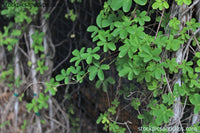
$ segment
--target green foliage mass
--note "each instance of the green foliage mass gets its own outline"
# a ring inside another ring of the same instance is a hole
[[[194,107],[194,113],[198,113],[200,110],[198,102],[200,97],[198,93],[198,89],[200,86],[197,73],[200,72],[200,55],[198,51],[194,58],[190,60],[183,59],[182,63],[178,64],[175,58],[169,58],[163,53],[174,53],[180,49],[181,45],[189,41],[190,37],[188,34],[189,29],[195,32],[200,25],[193,19],[189,22],[185,22],[188,24],[180,30],[180,21],[175,16],[169,21],[169,14],[165,13],[163,20],[161,21],[161,25],[165,30],[169,32],[168,36],[161,31],[159,31],[157,36],[149,35],[145,32],[145,24],[151,21],[151,19],[147,12],[138,10],[137,6],[143,6],[147,4],[147,0],[109,0],[104,3],[104,7],[100,12],[96,19],[96,26],[92,25],[87,28],[87,31],[91,33],[92,42],[96,42],[96,47],[92,48],[87,48],[83,47],[80,51],[76,49],[72,52],[74,57],[69,61],[75,63],[75,67],[71,67],[61,71],[61,75],[56,76],[57,81],[65,80],[65,83],[69,83],[70,74],[72,74],[72,80],[79,82],[84,78],[88,77],[91,81],[95,80],[97,89],[102,86],[104,91],[106,91],[108,84],[115,84],[114,80],[103,73],[109,69],[111,64],[115,64],[116,69],[118,72],[118,76],[122,78],[126,78],[129,80],[136,80],[140,83],[145,85],[153,94],[153,97],[160,97],[159,101],[151,99],[147,107],[147,111],[137,117],[143,120],[145,125],[154,126],[161,126],[168,123],[173,116],[173,111],[172,106],[176,97],[181,96],[184,98],[189,97],[190,102]],[[105,113],[100,115],[96,123],[101,123],[104,125],[104,129],[116,133],[121,132],[125,132],[124,128],[118,127],[117,121],[111,121],[110,116],[116,114],[117,103],[113,103],[111,107]],[[173,85],[171,92],[163,93],[162,87],[166,87],[169,82],[167,76],[176,74],[181,71],[182,75],[181,79],[183,80],[181,87],[177,84]],[[165,0],[155,0],[152,4],[152,9],[151,13],[155,12],[155,9],[163,10],[165,9],[169,9],[169,3]],[[117,51],[119,52],[110,64],[103,63],[107,58],[102,56],[101,50],[105,53],[111,53]],[[131,101],[131,104],[137,111],[142,103],[136,98]],[[187,5],[191,4],[191,0],[176,0],[178,5],[187,4]],[[126,94],[128,90],[120,91],[121,94]],[[135,8],[132,5],[134,1],[137,5]],[[159,15],[156,20],[160,21],[161,17]],[[85,62],[88,66],[84,67]],[[166,27],[169,22],[168,28]],[[193,66],[197,63],[196,67]]]
[[[175,54],[183,45],[187,44],[192,37],[188,34],[194,32],[200,27],[199,23],[192,19],[180,30],[181,21],[174,17],[169,20],[169,14],[166,14],[161,23],[161,27],[165,29],[169,34],[165,34],[160,30],[156,35],[150,35],[146,33],[147,28],[146,24],[153,20],[151,20],[150,14],[155,13],[157,9],[161,10],[169,9],[169,4],[167,0],[155,0],[151,6],[152,8],[151,13],[144,11],[140,11],[137,6],[147,6],[148,0],[109,0],[104,3],[104,7],[100,12],[96,19],[96,25],[91,25],[86,30],[91,33],[91,37],[96,46],[92,48],[88,48],[82,47],[80,50],[76,49],[72,52],[73,58],[69,61],[75,65],[62,70],[55,78],[45,83],[46,88],[44,92],[39,94],[38,99],[33,99],[32,102],[27,104],[28,112],[33,110],[36,114],[41,110],[48,107],[49,92],[54,96],[57,90],[58,82],[64,80],[64,84],[68,84],[72,81],[82,83],[84,78],[87,78],[91,81],[95,81],[97,89],[102,86],[104,92],[108,90],[110,84],[116,84],[115,80],[104,73],[109,70],[113,64],[117,72],[119,77],[130,80],[134,80],[143,85],[153,94],[144,111],[137,118],[143,120],[143,125],[162,127],[167,124],[173,116],[173,105],[175,98],[181,96],[182,99],[189,99],[186,104],[194,107],[194,113],[197,114],[200,110],[200,94],[199,96],[200,81],[198,77],[200,70],[200,52],[196,52],[191,59],[184,58],[181,63],[177,63],[177,58],[171,58],[166,54]],[[4,33],[0,33],[0,46],[5,46],[10,52],[18,41],[25,29],[24,23],[30,24],[34,15],[36,15],[39,9],[36,7],[28,8],[18,8],[10,7],[1,11],[1,14],[9,18],[14,18],[15,23],[23,28],[17,29],[12,22],[4,27]],[[119,102],[116,98],[112,103],[108,110],[101,114],[97,120],[97,124],[102,123],[105,129],[115,133],[125,133],[126,129],[120,126],[119,123],[111,118],[116,114]],[[34,51],[40,58],[37,62],[37,72],[43,74],[49,68],[44,65],[44,48],[42,45],[44,33],[36,30],[32,36],[33,43],[32,47]],[[170,84],[169,77],[181,73],[181,77],[182,82],[181,86],[177,84]],[[13,69],[11,68],[1,73],[1,80],[5,79],[13,80]],[[133,98],[130,102],[134,109],[139,110],[141,106],[141,101],[137,98]],[[75,22],[76,16],[72,9],[64,16]],[[191,5],[191,0],[175,0],[178,5],[186,4]],[[131,91],[130,87],[118,91],[123,95],[128,95]],[[111,62],[107,64],[108,54],[117,52],[117,55],[113,57]],[[199,45],[199,38],[193,41],[193,46]],[[21,81],[16,79],[16,83],[11,85],[19,87]],[[161,15],[155,20],[160,21]],[[73,115],[73,109],[68,111]],[[28,62],[29,66],[34,65],[30,62]],[[76,1],[70,0],[71,4]],[[133,3],[137,4],[134,7]],[[47,13],[46,18],[49,18]],[[198,125],[193,125],[198,128]]]
[[[39,7],[35,6],[18,6],[7,6],[1,11],[1,15],[13,20],[8,23],[8,25],[3,27],[4,31],[4,33],[0,32],[0,46],[6,47],[8,51],[12,51],[14,47],[18,44],[24,33],[27,32],[27,25],[28,25],[32,22],[34,17],[38,16]],[[33,43],[31,47],[36,55],[39,56],[39,60],[37,60],[37,64],[34,64],[30,61],[28,61],[28,66],[31,67],[32,65],[36,65],[36,71],[40,73],[42,75],[48,68],[45,64],[44,46],[42,45],[44,36],[44,33],[38,30],[35,30],[31,37],[33,41]],[[54,79],[51,79],[49,84],[45,82],[46,88],[46,89],[44,93],[42,93],[38,94],[38,99],[33,99],[32,102],[27,104],[26,106],[28,110],[29,111],[33,110],[36,114],[37,113],[41,110],[48,107],[49,91],[50,91],[52,95],[56,95],[56,88],[59,84],[60,83],[54,81]],[[0,76],[1,82],[7,83],[7,85],[13,92],[13,88],[20,88],[21,84],[22,84],[21,77],[14,78],[14,67],[12,63],[11,65],[1,72],[1,78]],[[46,20],[49,16],[49,14],[45,14],[45,15]],[[35,4],[35,1],[29,0],[32,4]],[[24,130],[26,125],[26,121],[22,128]],[[14,0],[13,3],[18,3],[16,2],[18,1]],[[18,94],[13,94],[17,97],[18,97]],[[18,98],[22,99],[23,95]]]

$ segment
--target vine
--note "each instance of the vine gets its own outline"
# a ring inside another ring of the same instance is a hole
[[[56,76],[56,81],[62,81],[64,78],[65,84],[69,84],[69,81],[82,82],[82,79],[87,77],[92,81],[96,80],[96,85],[99,89],[101,83],[109,84],[107,83],[115,84],[112,80],[109,82],[106,81],[105,71],[110,69],[110,65],[115,63],[115,67],[118,73],[118,76],[130,80],[137,80],[138,83],[145,84],[145,86],[153,95],[148,103],[145,107],[141,107],[142,103],[136,98],[132,99],[132,106],[139,112],[138,119],[142,120],[142,125],[150,127],[164,127],[166,128],[177,124],[171,122],[175,112],[175,99],[181,96],[182,100],[180,104],[183,105],[182,112],[183,114],[185,106],[190,106],[191,110],[194,106],[194,112],[196,115],[200,111],[200,107],[198,103],[200,97],[198,89],[200,87],[198,75],[200,63],[199,62],[199,51],[194,50],[199,44],[198,35],[200,24],[193,18],[186,22],[184,22],[176,15],[169,19],[164,9],[169,9],[170,6],[166,0],[157,0],[151,5],[153,9],[149,12],[139,10],[137,6],[143,6],[147,4],[147,0],[133,0],[137,5],[135,6],[131,0],[125,1],[109,0],[104,3],[104,8],[96,18],[96,22],[97,26],[93,25],[88,27],[87,31],[91,33],[91,37],[97,46],[93,48],[81,48],[80,51],[76,49],[72,53],[74,57],[69,62],[75,62],[75,65],[61,71],[61,74]],[[119,104],[114,101],[112,105],[105,113],[100,115],[97,124],[101,123],[104,125],[104,129],[113,132],[125,132],[124,128],[118,127],[117,121],[110,120],[110,115],[116,114],[114,113]],[[157,30],[153,36],[146,33],[147,28],[146,24],[151,21],[153,21],[149,14],[155,13],[157,8],[163,13],[155,19],[159,22]],[[106,63],[107,57],[102,56],[101,50],[105,53],[113,53],[118,51],[118,55],[114,58],[112,62],[108,64]],[[191,0],[176,0],[177,8],[192,4]],[[182,62],[177,62],[177,58],[175,54],[182,48],[184,44]],[[181,78],[181,84],[175,82]],[[183,123],[180,123],[182,132],[184,130],[182,126]],[[193,52],[188,51],[190,47]],[[79,65],[81,64],[86,64],[89,66]],[[73,75],[71,80],[69,74]],[[180,78],[176,76],[180,74]],[[196,124],[195,128],[199,128]],[[167,130],[163,130],[163,132],[167,132]],[[166,32],[164,34],[162,29]],[[182,113],[180,120],[183,116]],[[104,88],[105,91],[108,90]]]
[[[199,102],[200,98],[199,90],[200,86],[199,74],[200,70],[200,56],[199,45],[200,39],[198,34],[200,31],[200,24],[189,12],[197,3],[193,4],[191,0],[175,0],[172,4],[168,4],[172,1],[162,0],[149,1],[145,0],[109,0],[104,3],[104,7],[96,18],[96,25],[92,25],[87,28],[87,32],[91,32],[91,37],[96,46],[92,48],[82,47],[80,50],[76,49],[72,52],[73,58],[69,61],[75,64],[66,69],[62,69],[60,74],[56,75],[55,79],[49,77],[40,83],[37,75],[43,76],[47,71],[49,75],[52,73],[51,59],[54,55],[54,48],[49,40],[47,33],[48,25],[43,26],[47,21],[50,15],[43,10],[43,14],[41,24],[43,25],[41,29],[33,25],[35,16],[38,15],[39,7],[9,7],[1,11],[1,14],[8,18],[13,18],[13,22],[4,27],[4,33],[0,32],[0,42],[1,50],[15,51],[14,59],[15,64],[8,67],[3,70],[3,66],[1,66],[2,71],[0,76],[2,81],[7,83],[14,95],[15,100],[13,100],[17,106],[18,104],[19,88],[24,85],[23,76],[26,75],[28,80],[31,80],[31,84],[27,88],[31,86],[32,97],[30,103],[25,104],[29,112],[33,111],[36,115],[36,122],[41,133],[42,131],[40,123],[46,123],[39,118],[41,110],[49,108],[50,120],[53,116],[52,111],[52,96],[56,95],[57,89],[59,82],[64,80],[64,84],[71,84],[82,83],[86,77],[91,81],[94,81],[97,88],[102,87],[106,93],[111,84],[116,87],[116,95],[109,108],[103,114],[102,112],[97,120],[97,124],[103,124],[106,131],[110,131],[114,133],[123,133],[127,131],[132,132],[127,122],[119,122],[115,117],[120,104],[119,96],[127,100],[128,99],[132,107],[139,112],[137,118],[141,120],[142,127],[158,127],[163,128],[162,132],[168,132],[171,126],[179,126],[181,131],[185,131],[186,126],[194,127],[195,131],[200,128],[198,115],[200,110],[200,106]],[[107,71],[113,67],[117,72],[117,78],[137,82],[140,86],[139,95],[145,95],[145,101],[133,96],[134,89],[130,87],[126,88],[120,82],[116,82],[112,77],[107,75]],[[31,77],[24,73],[20,66],[19,43],[23,36],[27,45],[25,50],[21,49],[22,53],[26,56],[27,64]],[[77,17],[73,10],[69,10],[65,17],[75,21]],[[2,128],[11,123],[5,120],[9,106],[5,111],[5,115],[1,124]],[[140,7],[149,5],[149,11],[140,11]],[[24,131],[27,126],[26,120],[20,128]],[[185,112],[186,107],[192,113],[192,117],[187,117],[189,113]],[[67,113],[73,114],[73,107],[70,107]],[[75,127],[78,120],[70,120]],[[152,15],[160,14],[154,20]],[[152,26],[147,25],[155,21],[156,24]],[[45,89],[38,89],[41,83]],[[53,132],[54,124],[51,120],[51,127]],[[66,115],[67,119],[71,119],[70,115]],[[15,109],[15,113],[18,114],[18,109]],[[71,4],[76,0],[70,0]],[[112,60],[108,64],[108,59]]]

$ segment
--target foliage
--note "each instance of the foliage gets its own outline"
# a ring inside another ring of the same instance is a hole
[[[65,13],[65,18],[68,19],[69,19],[74,22],[77,18],[77,14],[73,12],[75,11],[73,9],[69,9],[68,13],[66,15]],[[74,4],[76,2],[80,3],[83,1],[81,0],[70,0],[70,3]]]
[[[4,121],[6,122],[1,122],[0,124],[0,128],[2,128],[8,125],[10,125],[10,121]]]
[[[44,96],[44,94],[42,93],[40,93],[38,99],[32,99],[32,102],[27,104],[26,106],[29,112],[32,110],[36,113],[40,112],[39,111],[39,109],[47,108],[48,106],[48,102],[49,96]]]
[[[1,46],[5,45],[9,51],[11,51],[15,45],[19,40],[19,38],[23,32],[24,32],[26,27],[22,25],[27,24],[28,24],[32,21],[32,17],[38,13],[38,7],[34,6],[34,7],[25,6],[27,7],[21,7],[9,6],[7,7],[1,11],[1,14],[9,18],[14,18],[14,22],[10,21],[8,25],[9,26],[4,26],[4,33],[1,33],[0,31],[0,46]],[[16,25],[17,23],[18,27],[22,27],[23,28],[19,29],[13,26],[15,22]],[[16,2],[16,0],[12,1],[15,2]],[[34,1],[31,2],[34,3]],[[29,14],[31,15],[28,15]]]
[[[44,33],[43,32],[39,33],[37,30],[33,33],[35,34],[31,34],[33,35],[31,36],[33,40],[33,43],[31,47],[33,48],[35,53],[37,54],[41,51],[42,52],[44,52],[44,47],[42,45]]]
[[[39,74],[44,74],[44,71],[49,69],[48,68],[48,67],[44,65],[44,60],[40,61],[42,60],[38,60],[37,62],[37,66],[36,71],[39,71],[41,73]]]
[[[194,112],[195,114],[199,114],[198,113],[200,110],[200,106],[199,102],[200,98],[200,95],[196,93],[196,94],[190,96],[190,102],[194,105],[195,105]]]
[[[95,88],[100,88],[102,86],[103,91],[105,91],[106,92],[108,88],[108,85],[111,84],[115,84],[115,80],[111,77],[109,77],[103,81],[102,80],[98,80],[95,85],[97,87]]]
[[[71,21],[75,21],[77,16],[74,12],[74,10],[69,10],[69,14],[65,14],[65,18],[68,19],[73,20]]]
[[[50,82],[46,82],[45,84],[46,86],[45,93],[48,93],[49,90],[50,92],[53,96],[55,95],[57,91],[57,86],[58,88],[59,84],[57,81],[56,83],[53,77],[52,79],[51,77]]]
[[[4,33],[0,33],[1,42],[1,46],[5,45],[9,51],[11,51],[15,45],[16,45],[20,38],[22,34],[26,30],[26,26],[24,25],[31,23],[33,17],[38,14],[38,9],[40,9],[36,6],[30,7],[29,6],[21,7],[9,6],[3,10],[2,9],[1,14],[9,18],[14,18],[15,24],[22,29],[14,27],[14,23],[12,21],[7,25],[9,26],[4,26]],[[49,69],[47,68],[49,67],[45,66],[44,53],[44,47],[42,44],[44,36],[44,33],[37,30],[35,30],[34,34],[31,35],[32,39],[33,39],[33,43],[30,47],[34,49],[35,54],[39,55],[41,57],[40,58],[37,62],[36,67],[37,65],[36,72],[37,70],[40,74],[44,74],[44,72]],[[33,109],[36,114],[40,109],[41,109],[49,107],[47,102],[49,98],[48,94],[46,97],[43,93],[40,93],[38,99],[33,99],[31,103],[27,104],[27,108],[29,112]],[[12,68],[2,72],[1,77],[2,75],[1,79],[5,80],[8,76],[9,78],[13,77],[13,70]],[[45,92],[46,94],[49,90],[54,96],[56,91],[54,85],[58,85],[59,84],[52,79],[50,82],[54,84],[52,86],[48,85]],[[19,76],[16,80],[15,78],[14,84],[10,84],[11,88],[14,85],[18,88],[22,82],[21,83],[20,78]],[[30,67],[36,64],[32,64],[29,60],[28,65]],[[47,19],[49,14],[45,14],[45,18]],[[33,0],[32,3],[34,3]],[[15,2],[17,1],[12,1]]]
[[[142,101],[138,98],[132,98],[130,104],[137,110],[143,109],[142,113],[137,118],[143,120],[142,124],[154,127],[162,127],[168,124],[173,116],[173,106],[175,98],[181,96],[189,106],[194,107],[194,113],[197,114],[200,110],[200,106],[199,102],[200,98],[199,92],[200,84],[199,76],[200,68],[200,52],[191,53],[187,47],[198,49],[200,40],[194,33],[200,26],[200,24],[193,19],[185,24],[182,29],[180,25],[183,23],[176,17],[170,18],[171,16],[164,12],[170,5],[167,0],[156,0],[149,4],[147,0],[109,0],[104,3],[104,7],[100,12],[96,19],[96,25],[91,25],[86,30],[91,33],[92,41],[97,44],[92,48],[83,47],[79,50],[75,49],[72,53],[73,56],[70,61],[74,65],[62,70],[60,74],[56,75],[55,79],[52,78],[50,81],[45,83],[46,88],[43,93],[39,94],[38,99],[32,99],[32,102],[27,104],[27,108],[29,112],[33,110],[36,113],[48,107],[49,91],[53,97],[56,93],[59,82],[64,80],[64,84],[69,84],[72,80],[76,83],[82,83],[84,78],[88,78],[90,81],[94,81],[97,88],[102,87],[105,92],[109,89],[109,83],[116,86],[116,82],[105,72],[110,69],[112,64],[117,72],[119,78],[127,79],[131,81],[134,80],[148,90],[152,95],[146,106],[142,107]],[[10,52],[16,44],[26,28],[23,24],[30,24],[33,16],[37,14],[39,8],[35,7],[29,8],[21,8],[9,7],[1,11],[1,14],[9,18],[13,18],[14,22],[23,28],[16,28],[13,22],[4,27],[4,33],[0,33],[0,46],[5,46]],[[104,129],[116,133],[124,133],[126,129],[119,126],[119,123],[113,119],[120,102],[115,99],[112,103],[110,108],[98,117],[97,124],[103,123]],[[44,46],[42,45],[44,33],[36,30],[32,36],[33,42],[32,47],[36,55],[40,57],[36,64],[29,61],[27,66],[37,65],[36,71],[42,75],[49,68],[45,66],[44,53]],[[165,18],[158,16],[155,21],[159,22],[162,29],[151,35],[147,34],[148,28],[147,24],[152,21],[151,15],[157,13],[156,9],[163,11]],[[13,81],[13,67],[1,72],[1,79]],[[177,64],[176,52],[179,51],[184,44],[183,60]],[[64,16],[75,22],[77,16],[72,9]],[[125,88],[124,90],[120,89],[119,94],[127,96],[133,90],[130,88]],[[139,10],[138,6],[144,6],[148,4],[153,8],[148,12]],[[192,0],[175,0],[180,7],[182,4],[190,5]],[[173,83],[171,80],[177,80],[177,74],[182,81],[181,85]],[[20,83],[20,79],[15,79],[15,83],[10,85],[19,87]],[[69,107],[68,114],[74,114],[73,107]],[[108,57],[114,53],[118,53],[114,57]],[[188,50],[189,52],[189,58],[185,57]],[[169,34],[163,33],[163,29]],[[69,1],[74,4],[75,0]],[[109,58],[113,60],[108,63]],[[198,124],[193,126],[199,128]],[[48,13],[45,18],[49,18]],[[23,125],[22,129],[26,128]],[[192,46],[190,44],[192,40]]]
[[[156,0],[153,5],[152,4],[153,9],[158,9],[159,7],[159,10],[163,10],[164,8],[168,9],[169,7],[169,5],[166,0]]]
[[[174,0],[176,1],[178,5],[187,4],[185,5],[189,5],[193,2],[190,0]]]
[[[100,115],[96,122],[97,124],[102,123],[104,125],[104,129],[105,131],[109,130],[110,132],[117,133],[123,133],[125,132],[125,128],[120,127],[117,123],[117,122],[112,120],[112,115],[113,117],[116,113],[116,110],[119,104],[119,100],[118,102],[116,99],[112,102],[112,106],[106,111],[102,114],[100,114]]]
[[[21,125],[21,129],[23,132],[26,128],[28,122],[26,121],[28,120],[24,120],[23,123],[22,127]]]
[[[181,21],[174,17],[169,19],[170,14],[164,13],[164,19],[159,15],[156,19],[169,34],[168,36],[161,31],[157,32],[157,36],[146,34],[145,30],[147,30],[146,25],[148,22],[152,21],[149,12],[138,10],[137,6],[143,6],[147,4],[147,0],[127,0],[123,1],[117,0],[109,0],[104,3],[104,7],[100,12],[96,19],[97,26],[92,25],[87,28],[87,31],[91,33],[92,42],[96,42],[96,47],[92,48],[86,48],[84,47],[79,50],[75,49],[72,53],[74,57],[69,61],[75,63],[75,65],[61,71],[61,75],[57,75],[56,80],[58,81],[65,80],[66,84],[71,80],[79,82],[88,75],[89,80],[96,81],[96,87],[100,89],[101,85],[106,92],[108,84],[114,84],[116,83],[103,72],[110,69],[110,65],[114,63],[119,77],[124,78],[128,78],[128,80],[137,80],[138,83],[143,84],[145,83],[145,87],[153,94],[150,101],[146,107],[144,113],[138,116],[138,118],[143,120],[145,125],[154,126],[162,126],[168,123],[173,116],[172,106],[176,97],[180,96],[184,99],[189,96],[189,101],[194,107],[194,113],[198,113],[200,110],[198,102],[200,97],[198,93],[198,89],[200,86],[198,78],[198,72],[200,72],[200,65],[199,61],[200,55],[198,51],[193,58],[187,59],[184,58],[182,62],[178,64],[175,57],[168,57],[166,53],[174,54],[179,50],[181,46],[189,41],[190,37],[187,32],[190,31],[195,32],[200,25],[192,18],[181,30],[180,27]],[[105,112],[98,117],[97,124],[101,123],[104,125],[104,129],[108,129],[113,132],[125,132],[123,128],[118,127],[117,122],[111,120],[110,115],[115,115],[118,104],[112,104],[112,106]],[[152,4],[152,9],[150,14],[155,13],[157,9],[162,10],[169,9],[169,4],[167,0],[155,0]],[[111,53],[116,51],[120,52],[118,54],[111,63],[104,63],[107,57],[103,57],[99,51],[102,50],[104,54],[106,53]],[[169,84],[169,76],[175,76],[180,72],[182,73],[181,80],[183,80],[181,87],[177,84]],[[131,104],[137,111],[141,106],[141,101],[137,98],[133,98]],[[191,0],[176,0],[178,5],[187,4],[187,5],[191,4]],[[127,95],[132,91],[128,89],[123,90],[119,90],[119,93]],[[76,76],[78,72],[82,72],[81,73],[79,78],[69,78]],[[134,2],[139,5],[134,6],[133,3]],[[158,96],[159,98],[155,100]]]
[[[46,90],[45,88],[44,93],[40,92],[42,93],[39,93],[39,95],[38,99],[32,99],[31,103],[28,103],[26,106],[28,111],[30,112],[32,110],[36,113],[40,112],[38,111],[40,110],[48,108],[48,101],[50,96],[49,95],[50,92],[53,97],[55,95],[57,91],[57,86],[58,88],[59,84],[57,81],[56,83],[54,78],[52,78],[51,77],[50,82],[45,82]]]
[[[32,19],[37,17],[39,10],[39,6],[4,6],[2,10],[1,11],[1,15],[8,18],[10,20],[8,24],[8,25],[3,27],[3,32],[4,33],[0,32],[0,46],[6,48],[6,51],[16,54],[16,51],[13,50],[14,47],[18,45],[21,40],[23,35],[28,30],[30,23],[34,20]],[[45,58],[44,51],[45,49],[43,45],[43,39],[45,35],[45,33],[44,33],[39,30],[35,30],[33,34],[30,36],[32,39],[33,43],[28,46],[27,51],[31,49],[33,49],[34,54],[39,57],[36,64],[33,64],[28,56],[29,60],[27,64],[29,68],[28,69],[32,67],[33,65],[36,66],[35,70],[37,71],[37,75],[41,74],[42,76],[48,69],[48,68],[45,64]],[[39,111],[46,109],[48,106],[48,101],[50,97],[50,94],[54,96],[56,93],[57,89],[56,89],[59,84],[57,81],[56,83],[53,77],[50,81],[45,83],[46,88],[45,88],[44,92],[39,93],[37,98],[32,99],[32,101],[26,105],[27,109],[29,112],[33,110],[34,112],[39,114]],[[22,77],[15,77],[14,64],[10,65],[10,63],[7,68],[5,70],[1,71],[0,78],[1,82],[5,82],[10,89],[12,92],[13,90],[14,89],[21,89],[23,82],[21,81]],[[24,120],[24,122],[22,126],[21,125],[21,130],[24,131],[27,125],[27,120]],[[24,93],[22,93],[18,98],[18,94],[13,93],[15,97],[16,96],[21,102],[23,95],[24,97]],[[45,19],[49,18],[50,14],[46,13],[48,14],[44,14]],[[36,4],[35,1],[30,0],[25,2],[29,2],[32,4]],[[13,0],[12,3],[17,3],[17,1]],[[34,94],[34,96],[37,95],[38,94]],[[28,4],[24,3],[24,5]],[[13,59],[11,62],[13,63]],[[23,48],[22,51],[23,53]]]

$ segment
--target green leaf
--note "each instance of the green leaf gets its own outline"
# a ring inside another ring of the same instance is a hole
[[[51,77],[50,82],[45,82],[46,90],[45,88],[45,93],[48,93],[50,91],[53,96],[55,95],[57,91],[57,86],[58,88],[59,84],[57,81],[56,83],[53,77],[52,79]]]
[[[121,58],[125,56],[127,53],[129,49],[129,47],[128,46],[131,46],[129,45],[127,46],[127,45],[124,45],[119,48],[120,52],[118,56]]]
[[[200,58],[197,62],[197,65],[200,66]]]
[[[121,30],[120,34],[120,38],[123,39],[125,39],[127,37],[128,33],[126,30]]]
[[[195,56],[199,58],[200,58],[200,52],[196,52]]]
[[[133,71],[135,75],[139,75],[140,72],[139,69],[133,69]]]
[[[101,41],[106,42],[106,37],[104,32],[99,32],[98,36]]]
[[[98,28],[96,26],[92,25],[87,28],[87,32],[91,32],[98,31]]]
[[[47,19],[51,16],[49,15],[51,14],[47,13],[44,15],[45,19]]]
[[[119,32],[123,29],[118,28],[116,29],[112,32],[112,34],[115,38],[116,37],[121,33]]]
[[[178,65],[175,58],[170,59],[172,60],[166,59],[166,64],[164,66],[165,68],[169,68],[170,72],[171,73],[175,72],[176,74],[178,71]]]
[[[95,53],[100,50],[100,47],[95,47],[92,51],[92,53]]]
[[[156,125],[160,125],[162,122],[167,123],[169,122],[171,116],[172,118],[173,114],[173,111],[171,109],[167,109],[167,107],[163,104],[160,105],[154,109],[152,109],[152,112],[155,117],[156,115],[156,120],[154,121],[158,124]]]
[[[73,62],[79,59],[78,57],[74,57],[70,59],[70,62]]]
[[[70,72],[74,74],[78,73],[75,71],[78,71],[74,68],[76,67],[70,66],[71,67],[67,68],[67,71],[66,75],[69,75],[70,73]],[[77,69],[80,69],[80,66],[78,66]]]
[[[146,23],[144,22],[148,22],[152,19],[148,16],[147,17],[147,13],[148,12],[144,11],[141,12],[137,10],[136,12],[136,16],[137,16],[133,21],[137,23],[140,22],[138,23],[142,26]],[[128,30],[130,33],[130,29],[129,31],[130,27]],[[135,29],[131,30],[134,31],[134,30]],[[132,32],[131,34],[133,34]]]
[[[190,5],[191,4],[191,0],[174,0],[178,2],[177,3],[179,6],[184,4],[183,3],[187,4],[185,5]]]
[[[132,80],[133,78],[133,71],[130,71],[128,74],[128,80]]]
[[[96,21],[96,22],[99,28],[102,28],[102,17],[101,13],[97,16]]]
[[[100,69],[104,70],[108,70],[110,68],[109,65],[104,64],[100,66]]]
[[[88,68],[89,76],[89,80],[91,80],[91,81],[95,79],[93,78],[95,78],[98,71],[98,68],[95,66],[91,66]]]
[[[148,0],[134,0],[137,4],[142,6],[146,5],[147,1]]]
[[[195,114],[198,114],[200,110],[200,101],[199,103],[200,99],[200,95],[196,93],[197,94],[191,95],[190,94],[189,100],[190,98],[190,102],[195,106],[194,111]]]
[[[69,77],[67,77],[69,76],[65,77],[64,83],[67,84],[69,83]]]
[[[156,0],[156,2],[154,2],[152,6],[154,10],[155,9],[159,8],[159,10],[163,10],[163,8],[169,9],[167,8],[169,8],[169,4],[164,0]]]
[[[13,30],[11,34],[11,36],[20,36],[21,34],[21,30]]]
[[[169,26],[176,30],[178,30],[180,26],[180,20],[178,20],[175,16],[174,18],[170,20]]]
[[[56,77],[56,81],[62,81],[65,77],[62,75],[57,75]]]
[[[145,76],[145,78],[146,82],[150,82],[151,81],[152,73],[151,72],[147,72]]]
[[[183,41],[178,39],[175,39],[171,34],[168,41],[167,39],[167,45],[166,49],[169,50],[177,51],[180,47],[181,44],[183,44]]]
[[[132,0],[123,0],[123,10],[124,12],[128,12],[130,9],[132,5]]]
[[[104,74],[102,70],[100,68],[98,71],[98,76],[100,80],[104,80]]]
[[[102,27],[104,28],[110,26],[112,22],[111,20],[105,19],[106,20],[102,20]]]
[[[193,68],[190,66],[194,63],[191,61],[185,62],[187,61],[183,60],[181,65],[178,67],[182,68],[182,71],[185,75],[186,72],[191,73],[193,72]]]
[[[99,58],[101,57],[97,54],[94,54],[93,57],[97,60],[101,59]]]
[[[137,118],[140,119],[145,119],[145,116],[143,115],[138,115]]]
[[[169,92],[167,96],[165,93],[162,97],[163,99],[163,103],[168,103],[168,105],[172,105],[175,99],[175,97],[172,97],[174,96],[170,93]]]
[[[69,61],[72,62],[76,61],[75,64],[75,66],[78,66],[80,62],[84,59],[85,59],[85,56],[86,58],[84,51],[85,53],[85,47],[82,47],[80,51],[80,52],[76,49],[71,53],[76,57],[74,57]]]
[[[122,77],[129,73],[130,69],[129,67],[126,67],[119,72],[119,76]]]
[[[115,84],[115,80],[111,77],[108,77],[106,80],[111,84]]]
[[[141,103],[140,103],[139,99],[133,99],[131,103],[131,106],[135,107],[134,108],[134,109],[138,110]]]
[[[39,110],[37,106],[33,106],[35,107],[33,109],[36,114]]]
[[[163,5],[167,10],[169,8],[169,4],[165,1],[163,4]]]
[[[101,113],[96,122],[98,124],[102,121],[103,117],[103,114]]]
[[[155,90],[155,88],[156,90],[158,86],[157,83],[158,85],[157,81],[154,80],[153,83],[152,81],[150,85],[148,85],[148,89],[151,91]]]
[[[113,10],[115,11],[122,7],[123,3],[123,0],[112,0],[111,3],[111,5],[110,5]]]
[[[71,53],[75,56],[79,56],[79,51],[76,49]]]
[[[26,106],[26,107],[29,113],[31,111],[34,105],[32,103],[28,103]]]
[[[195,70],[195,72],[200,72],[200,67],[196,67]]]
[[[111,43],[108,43],[106,44],[109,49],[113,51],[117,50],[116,49],[116,47],[115,43],[109,42]]]
[[[88,56],[86,62],[87,60],[87,64],[91,64],[92,62],[92,55],[90,55]]]
[[[98,80],[95,85],[96,88],[100,88],[100,87],[102,83],[102,81],[100,80]]]

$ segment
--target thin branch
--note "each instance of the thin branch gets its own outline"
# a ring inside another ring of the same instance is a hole
[[[195,35],[194,38],[194,39],[200,51],[200,46],[196,37]]]
[[[18,47],[18,48],[22,53],[23,54],[28,58],[30,57],[26,54],[26,53],[22,48]]]
[[[134,124],[132,122],[128,121],[126,122],[116,122],[116,123],[116,124],[121,125],[125,125],[127,128],[129,132],[130,133],[132,133],[128,125],[128,122],[130,124]],[[108,119],[112,122],[115,122],[115,121],[111,119]]]
[[[46,118],[52,121],[61,126],[68,131],[69,129],[65,126],[67,125],[64,125],[55,119],[49,117],[45,115]]]
[[[68,41],[68,39],[66,39],[62,41],[57,44],[55,44],[55,47],[61,46],[62,44]]]
[[[194,33],[193,35],[192,33],[192,35],[187,43],[186,47],[183,53],[182,59],[184,59],[186,54],[187,49],[188,49],[193,38],[200,30],[200,28],[198,28]]]
[[[68,53],[68,54],[63,61],[62,61],[54,68],[53,68],[52,72],[53,70],[53,72],[57,69],[64,63],[67,61],[71,54],[71,51],[72,47],[70,42],[70,47]]]
[[[156,32],[155,39],[155,41],[158,34],[162,21],[164,15],[165,9],[165,7],[162,12],[160,21]]]
[[[199,0],[195,0],[197,1],[194,1],[192,5],[187,8],[181,15],[181,18],[183,16],[191,9],[197,4],[199,3],[197,2],[200,2]]]
[[[166,76],[167,75],[164,75],[167,83],[168,89],[171,94],[173,94],[172,91],[171,86],[170,88],[169,82]]]

